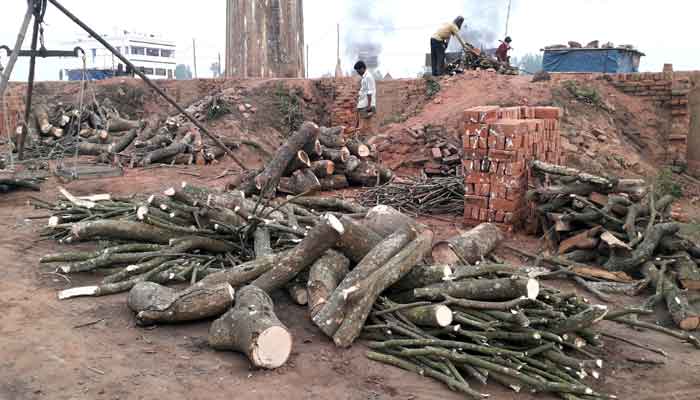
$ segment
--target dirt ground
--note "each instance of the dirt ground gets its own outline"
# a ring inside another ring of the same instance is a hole
[[[365,347],[360,343],[347,350],[339,350],[310,323],[305,309],[292,305],[281,293],[275,300],[280,318],[291,328],[294,336],[294,348],[290,363],[276,371],[253,371],[244,357],[234,353],[213,351],[205,344],[209,322],[146,329],[135,326],[133,315],[125,305],[125,295],[57,301],[56,293],[58,289],[95,282],[96,277],[89,275],[70,277],[70,282],[38,264],[41,255],[66,249],[53,242],[37,240],[36,230],[45,223],[45,219],[26,219],[43,213],[26,205],[28,192],[18,192],[0,198],[0,229],[5,232],[0,240],[2,275],[0,282],[0,400],[47,399],[173,399],[343,399],[354,400],[397,399],[457,399],[462,397],[428,379],[369,361],[364,357]],[[605,329],[669,351],[664,366],[640,365],[626,361],[626,357],[660,359],[656,356],[607,339],[605,348],[609,358],[600,381],[592,383],[595,387],[624,399],[661,399],[688,400],[700,398],[700,385],[697,378],[700,354],[683,343],[650,332],[638,333],[606,322]],[[218,186],[222,181],[208,180],[222,173],[226,164],[203,170],[165,168],[127,172],[125,177],[69,183],[66,187],[77,195],[105,192],[120,194],[161,190],[169,182],[187,181]],[[480,389],[496,399],[544,399],[542,395],[516,394],[500,387],[491,385]],[[432,224],[442,237],[454,232],[456,224],[432,220]],[[511,242],[532,250],[538,245],[534,238],[516,237]],[[55,182],[47,182],[38,198],[55,199]],[[202,175],[202,180],[183,174],[183,171]],[[642,301],[638,299],[621,299],[620,303]]]

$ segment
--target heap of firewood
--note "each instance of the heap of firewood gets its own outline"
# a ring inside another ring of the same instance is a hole
[[[121,116],[118,110],[110,105],[110,101],[106,100],[101,104],[94,102],[85,106],[81,112],[77,107],[60,103],[52,107],[42,104],[35,105],[33,109],[33,119],[30,123],[29,135],[25,140],[25,159],[62,159],[76,155],[96,156],[100,162],[116,163],[133,167],[155,164],[209,164],[224,154],[224,150],[214,143],[204,139],[197,129],[190,123],[182,123],[176,118],[144,120],[130,120]],[[222,113],[224,105],[210,101],[208,110],[213,113]],[[237,142],[231,141],[225,145],[231,148],[238,146]],[[11,138],[16,146],[18,134]]]
[[[250,171],[239,177],[228,186],[232,189],[239,189],[247,195],[258,193],[270,194],[276,192],[295,195],[305,193],[343,189],[352,185],[361,186],[374,186],[390,181],[393,176],[392,171],[379,163],[377,150],[356,138],[350,138],[346,136],[344,127],[320,128],[312,122],[305,122],[298,131],[294,132],[281,146],[264,168]]]
[[[641,181],[595,176],[570,168],[533,161],[532,167],[537,179],[534,189],[527,195],[536,207],[536,212],[548,245],[555,255],[540,257],[543,261],[562,267],[555,274],[571,276],[602,300],[610,300],[608,294],[638,294],[647,286],[654,288],[654,294],[643,306],[649,309],[659,303],[664,303],[677,326],[684,330],[697,330],[700,326],[700,314],[689,302],[689,290],[700,290],[700,246],[679,234],[680,226],[671,213],[671,206],[675,199],[670,195],[660,196]]]

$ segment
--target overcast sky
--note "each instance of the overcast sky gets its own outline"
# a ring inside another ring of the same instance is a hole
[[[648,55],[642,59],[642,71],[660,71],[665,63],[673,63],[676,70],[700,70],[700,2],[692,0],[513,0],[508,32],[513,38],[514,56],[538,52],[542,46],[575,40],[584,43],[594,40],[619,44],[632,44]],[[380,70],[396,77],[414,77],[419,72],[429,49],[429,38],[438,26],[460,14],[464,15],[468,26],[495,33],[499,38],[505,35],[507,0],[304,0],[306,42],[309,46],[310,76],[315,77],[334,71],[336,62],[336,22],[341,24],[341,52],[344,70],[349,70],[353,61],[346,52],[349,34],[366,38],[382,45]],[[62,0],[62,4],[98,31],[108,33],[120,29],[159,34],[178,42],[178,63],[192,64],[192,38],[196,39],[199,77],[211,77],[209,67],[225,49],[225,0],[174,1],[170,0],[122,0],[116,1]],[[46,45],[52,49],[67,48],[70,41],[82,35],[79,29],[50,5],[46,18]],[[0,9],[0,43],[13,47],[27,0],[3,0]],[[75,67],[72,60],[38,60],[38,80],[57,80],[59,67]],[[27,64],[26,59],[17,65],[13,80],[26,80]],[[352,18],[353,8],[357,17],[357,9],[365,10],[368,18]],[[4,64],[7,58],[2,54],[0,60]],[[30,45],[28,37],[24,48]]]

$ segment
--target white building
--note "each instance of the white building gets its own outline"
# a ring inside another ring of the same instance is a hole
[[[161,38],[151,34],[145,34],[135,33],[124,30],[111,35],[101,35],[106,40],[142,72],[152,79],[174,79],[176,64],[176,42]],[[127,67],[116,57],[96,40],[90,37],[84,37],[70,44],[74,46],[79,46],[85,50],[88,73],[91,79],[101,79],[116,75],[122,75],[127,73]],[[81,73],[81,67],[67,70],[68,79],[73,80],[80,79]]]

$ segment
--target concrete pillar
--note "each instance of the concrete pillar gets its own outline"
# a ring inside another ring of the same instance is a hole
[[[226,75],[231,77],[256,78],[301,78],[305,76],[304,63],[304,43],[303,0],[227,0]]]

